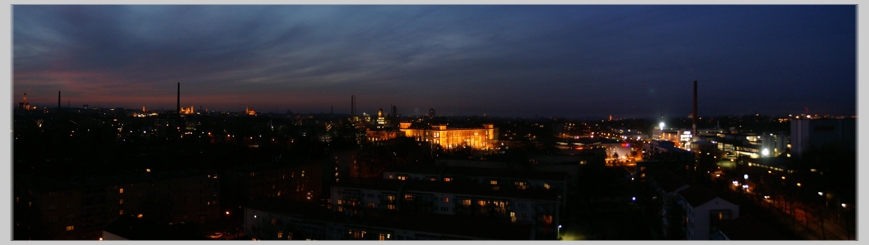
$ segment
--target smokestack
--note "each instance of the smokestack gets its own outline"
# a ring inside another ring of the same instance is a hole
[[[697,112],[697,82],[695,79],[694,83],[693,94],[693,102],[692,131],[692,137],[696,137],[697,133],[696,128],[696,123],[698,115]]]
[[[355,116],[355,95],[351,95],[351,121]]]
[[[57,108],[60,109],[61,109],[61,91],[58,91],[58,99]]]
[[[176,111],[179,115],[181,113],[180,102],[180,82],[178,82],[177,85],[177,90],[176,107]]]

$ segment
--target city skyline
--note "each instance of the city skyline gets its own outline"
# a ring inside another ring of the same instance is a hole
[[[13,61],[13,105],[27,92],[30,104],[55,105],[57,91],[63,91],[62,104],[136,108],[175,109],[175,83],[181,83],[181,105],[239,112],[248,106],[264,112],[279,112],[350,113],[350,95],[357,97],[357,115],[396,105],[401,115],[425,115],[431,107],[441,115],[605,117],[684,117],[691,113],[692,81],[698,81],[698,115],[709,116],[757,113],[775,115],[804,113],[807,107],[812,114],[856,115],[856,6],[735,6],[645,6],[637,5],[615,6],[292,6],[165,6],[161,5],[79,6],[17,5],[12,7]]]

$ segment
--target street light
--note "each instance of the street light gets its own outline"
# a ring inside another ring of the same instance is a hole
[[[749,177],[748,174],[744,174],[744,178],[746,181]]]

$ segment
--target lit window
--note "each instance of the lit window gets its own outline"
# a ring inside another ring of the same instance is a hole
[[[406,176],[398,176],[398,179],[401,180],[406,180]]]
[[[342,204],[342,200],[340,198],[338,201],[337,199],[337,204],[340,205]]]
[[[124,214],[124,210],[120,209],[122,210],[119,210],[119,215],[123,215]]]
[[[386,197],[388,198],[387,199],[390,201],[394,201],[394,196],[390,195]]]
[[[66,226],[66,231],[73,231],[74,230],[74,226]]]
[[[282,238],[283,236],[282,230],[281,232],[280,230],[277,234],[277,238]]]
[[[143,214],[139,214],[138,213],[137,218],[142,218],[143,216]]]
[[[446,182],[449,182],[453,179],[451,178],[444,178],[445,183]]]
[[[119,199],[119,204],[124,204],[124,199]]]
[[[469,199],[465,199],[467,200],[462,200],[462,204],[466,206],[470,206],[471,204],[471,200]]]
[[[490,184],[495,185],[497,185],[497,183],[498,185],[497,180],[492,180],[491,179]]]
[[[546,189],[550,189],[550,185],[548,183],[544,183],[544,188]]]
[[[448,203],[449,202],[449,198],[447,197],[443,200]]]
[[[390,210],[394,210],[395,209],[395,205],[393,204],[388,204],[388,209]]]
[[[123,194],[124,193],[124,189],[123,188],[119,188],[119,194]]]

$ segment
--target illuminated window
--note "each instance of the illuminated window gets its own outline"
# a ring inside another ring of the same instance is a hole
[[[375,203],[371,202],[369,202],[368,205],[368,207],[375,207]]]
[[[124,193],[124,189],[123,188],[119,188],[119,194],[123,194]]]
[[[142,218],[143,216],[143,214],[139,214],[138,213],[137,218]]]
[[[66,231],[73,231],[74,230],[74,226],[66,226]]]
[[[444,198],[444,201],[448,203],[449,201],[449,197]]]
[[[543,215],[544,223],[547,224],[552,224],[552,215]]]
[[[119,199],[119,204],[124,204],[124,199]]]
[[[485,206],[486,205],[486,201],[484,200],[479,200],[478,203],[478,205],[483,206]]]
[[[338,201],[337,199],[337,204],[340,205],[342,204],[342,200],[340,198]]]
[[[283,236],[283,232],[281,231],[280,230],[277,234],[277,238],[282,238]]]
[[[492,180],[491,179],[490,184],[495,185],[499,184],[498,183],[497,180]]]
[[[405,200],[411,200],[413,199],[413,195],[411,194],[406,194],[405,196]]]
[[[394,196],[393,195],[389,195],[388,197],[387,195],[387,199],[390,201],[394,201]]]
[[[452,178],[444,178],[445,183],[446,182],[448,182],[452,181]]]
[[[406,176],[400,175],[398,177],[399,180],[406,180]]]
[[[255,175],[254,171],[253,173],[252,171],[250,174],[250,177],[254,177]]]
[[[544,183],[544,188],[546,189],[550,189],[550,185],[548,183]]]
[[[462,204],[466,206],[470,206],[471,204],[471,200],[469,199],[465,199],[467,200],[462,200]]]
[[[271,221],[271,223],[272,225],[276,224],[276,218],[272,218]]]
[[[393,204],[388,204],[387,207],[389,210],[393,210],[395,209],[395,205]]]
[[[124,214],[124,210],[122,209],[120,210],[119,211],[119,215],[123,215]]]

